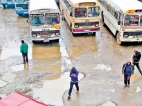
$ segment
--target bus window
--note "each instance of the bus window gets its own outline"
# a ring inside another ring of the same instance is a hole
[[[124,26],[138,26],[139,22],[139,16],[137,15],[126,15],[124,21]]]
[[[47,14],[45,16],[45,20],[46,24],[51,24],[49,25],[55,24],[59,24],[60,20],[59,19],[59,15],[55,13],[50,14],[52,13]]]
[[[114,12],[114,15],[115,19],[118,19],[118,13]]]
[[[87,11],[87,8],[75,8],[75,17],[86,17],[87,13],[86,15]]]
[[[140,26],[142,26],[142,15],[140,18]]]
[[[88,17],[92,17],[99,16],[99,7],[89,7],[88,10]]]
[[[44,20],[43,16],[39,15],[32,15],[34,16],[30,16],[30,24],[34,26],[35,25],[43,25],[44,24]]]
[[[25,0],[15,0],[15,2],[20,3],[24,3]]]

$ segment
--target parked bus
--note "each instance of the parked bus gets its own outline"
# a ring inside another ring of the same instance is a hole
[[[70,29],[73,34],[84,33],[91,33],[95,34],[96,32],[100,30],[100,3],[96,0],[60,0],[60,9]]]
[[[15,0],[15,9],[16,13],[20,16],[24,16],[22,17],[28,16],[28,10],[29,0]]]
[[[103,0],[97,0],[99,1],[101,5],[102,15],[102,20],[104,25],[108,25],[107,26],[116,37],[117,42],[118,44],[122,44],[124,42],[138,42],[142,41],[142,3],[136,0]]]
[[[142,2],[142,0],[137,0],[141,2]]]
[[[60,12],[56,4],[55,0],[30,0],[29,5],[29,20],[31,32],[32,40],[34,41],[38,41],[49,42],[51,40],[59,40],[60,36]]]
[[[0,5],[4,7],[1,8],[10,9],[14,9],[15,7],[15,1],[13,0],[0,0]]]

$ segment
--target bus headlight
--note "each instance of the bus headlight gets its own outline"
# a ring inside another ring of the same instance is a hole
[[[76,25],[75,24],[75,28],[78,28],[80,26]]]
[[[56,35],[59,35],[59,33],[56,33]]]
[[[36,37],[36,34],[31,35],[34,37]]]
[[[128,38],[130,36],[128,35],[123,35],[124,38]]]
[[[100,25],[98,24],[94,25],[97,27]]]

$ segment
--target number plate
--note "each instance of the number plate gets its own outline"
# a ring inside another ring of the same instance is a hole
[[[84,30],[84,32],[90,32],[90,30]]]

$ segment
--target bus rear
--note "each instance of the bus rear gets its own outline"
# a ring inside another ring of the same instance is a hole
[[[73,7],[73,11],[74,15],[73,13],[72,24],[72,32],[73,34],[82,33],[94,33],[100,30],[100,5],[98,2],[89,2],[90,1],[88,0],[88,2],[83,2],[81,4],[81,2],[74,5]]]
[[[0,0],[0,5],[4,7],[1,8],[10,9],[14,9],[15,7],[15,1],[13,0]]]
[[[15,3],[15,8],[16,14],[20,15],[18,16],[24,16],[22,17],[27,16],[28,16],[28,10],[29,0],[16,0]]]

